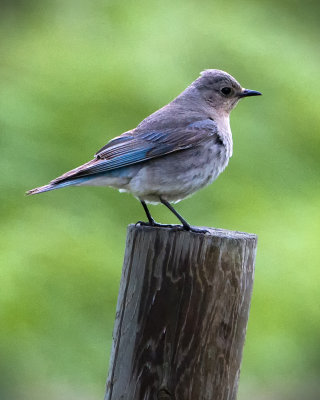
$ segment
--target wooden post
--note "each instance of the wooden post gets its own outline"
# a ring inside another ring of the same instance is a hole
[[[210,233],[200,234],[167,228],[158,228],[129,225],[125,255],[113,336],[113,342],[105,400],[232,400],[236,398],[242,352],[245,338],[254,274],[254,265],[257,237],[252,234],[210,228]]]

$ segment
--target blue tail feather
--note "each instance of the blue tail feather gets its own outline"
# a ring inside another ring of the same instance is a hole
[[[41,193],[65,187],[75,185],[82,183],[87,180],[89,179],[87,178],[80,178],[72,180],[66,181],[59,183],[50,183],[47,185],[32,189],[26,192],[27,195],[32,195]]]

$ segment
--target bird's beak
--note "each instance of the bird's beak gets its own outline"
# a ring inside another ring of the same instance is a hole
[[[242,92],[241,92],[239,97],[242,98],[242,97],[257,96],[261,95],[263,94],[258,91],[247,89],[243,89]]]

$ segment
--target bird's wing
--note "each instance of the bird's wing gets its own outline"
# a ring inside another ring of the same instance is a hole
[[[57,183],[69,179],[105,172],[137,163],[195,146],[207,139],[215,136],[219,139],[216,123],[210,119],[197,121],[183,127],[173,128],[168,128],[157,131],[157,130],[137,132],[135,130],[127,132],[113,139],[95,154],[95,159],[77,168],[68,172],[52,181],[52,183]]]

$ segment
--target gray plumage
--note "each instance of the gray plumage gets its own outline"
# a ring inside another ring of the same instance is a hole
[[[229,120],[230,112],[242,97],[260,95],[261,93],[243,88],[231,75],[219,70],[207,70],[186,89],[170,103],[143,120],[136,128],[115,138],[97,152],[93,160],[58,177],[45,186],[30,190],[27,194],[34,194],[69,186],[80,186],[89,185],[114,187],[122,191],[128,191],[141,201],[148,216],[149,224],[155,224],[144,202],[162,203],[169,207],[177,216],[186,228],[190,229],[189,225],[168,203],[177,202],[209,184],[225,169],[232,154],[232,137]]]

